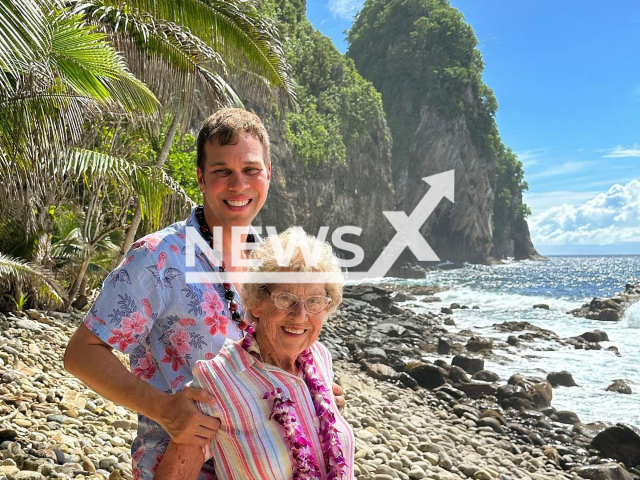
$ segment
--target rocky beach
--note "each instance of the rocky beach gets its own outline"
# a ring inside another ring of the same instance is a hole
[[[640,436],[635,428],[626,424],[582,423],[574,412],[556,410],[551,405],[554,388],[567,388],[573,380],[570,372],[553,372],[543,379],[515,374],[507,380],[484,368],[485,359],[500,356],[503,349],[525,342],[552,341],[582,349],[597,349],[604,332],[591,331],[574,338],[560,338],[554,332],[518,322],[496,324],[496,331],[511,332],[506,342],[469,331],[449,333],[453,310],[474,307],[456,304],[441,313],[418,314],[403,306],[417,295],[437,298],[438,288],[421,286],[398,288],[385,286],[362,285],[347,287],[343,304],[324,328],[321,339],[333,352],[336,381],[344,387],[347,401],[346,416],[356,432],[357,479],[501,479],[560,479],[627,480],[640,478]],[[30,310],[20,315],[0,315],[0,401],[0,478],[11,480],[35,480],[47,478],[100,479],[131,479],[129,446],[135,435],[136,415],[106,401],[64,371],[62,364],[64,348],[83,315]],[[441,359],[425,361],[425,355],[454,355],[451,363]],[[624,305],[633,302],[637,287],[627,287]]]

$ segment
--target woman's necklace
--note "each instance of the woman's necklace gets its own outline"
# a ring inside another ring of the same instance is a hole
[[[235,292],[233,291],[231,283],[223,283],[224,293],[224,298],[228,303],[227,307],[231,313],[231,319],[238,324],[238,326],[242,331],[246,331],[249,325],[247,323],[242,317],[238,311],[238,304],[235,298]],[[209,244],[212,250],[214,249],[213,240],[213,235],[206,222],[203,205],[197,205],[195,212],[195,217],[198,222],[201,233],[203,237]],[[225,273],[225,263],[223,260],[219,268],[220,273]],[[254,240],[252,233],[247,236],[247,243],[252,243]]]
[[[331,410],[326,388],[318,376],[310,349],[306,349],[299,356],[295,363],[301,367],[304,380],[309,390],[314,407],[319,420],[319,434],[327,472],[326,480],[346,480],[346,461],[342,451],[342,447],[335,424],[335,416]],[[283,428],[285,432],[285,440],[288,444],[291,451],[294,463],[294,471],[293,480],[309,480],[321,478],[319,468],[311,449],[311,443],[305,435],[302,427],[296,415],[294,402],[284,396],[282,389],[275,388],[265,394],[263,398],[268,399],[273,398],[272,412],[269,419],[275,419]],[[249,327],[247,334],[242,342],[242,347],[250,353],[258,354],[262,360],[258,344],[253,333],[253,327]]]

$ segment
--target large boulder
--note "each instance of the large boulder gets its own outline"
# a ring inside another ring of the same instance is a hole
[[[618,463],[606,463],[608,464],[590,465],[577,467],[572,471],[582,478],[592,480],[634,480],[632,476]]]
[[[591,320],[610,321],[619,321],[621,314],[621,310],[615,310],[611,308],[605,308],[603,309],[586,315],[586,318]]]
[[[467,350],[473,352],[478,352],[484,350],[491,350],[493,346],[493,341],[492,339],[479,336],[472,336],[468,341],[466,345]]]
[[[484,383],[478,383],[474,382],[472,383],[464,384],[460,384],[456,386],[459,390],[465,393],[469,398],[476,399],[484,397],[493,397],[497,394],[497,389],[494,384]]]
[[[607,333],[601,330],[595,330],[589,331],[584,333],[579,336],[588,342],[594,342],[609,341]]]
[[[463,369],[467,373],[472,375],[484,369],[484,359],[478,357],[467,355],[462,354],[460,355],[456,355],[452,360],[452,365],[458,366]]]
[[[562,371],[560,372],[552,372],[547,375],[547,379],[553,388],[560,386],[570,387],[577,386],[573,378],[571,373],[567,371]]]
[[[526,409],[541,409],[550,406],[552,397],[552,389],[551,385],[547,380],[535,377],[525,377],[519,374],[516,374],[508,379],[508,384],[500,387],[497,392],[497,396],[499,403],[503,408]]]
[[[600,451],[603,457],[610,457],[622,462],[625,466],[630,467],[640,465],[640,432],[627,424],[619,423],[604,430],[595,436],[591,443],[591,447]]]
[[[415,379],[421,387],[431,389],[435,388],[446,383],[447,373],[442,367],[419,361],[409,362],[405,368],[405,372]]]
[[[621,379],[615,379],[613,383],[606,388],[606,391],[610,391],[618,393],[627,394],[632,394],[632,390],[630,386],[626,382],[625,380]]]

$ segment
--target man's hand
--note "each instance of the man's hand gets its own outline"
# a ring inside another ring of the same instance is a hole
[[[169,395],[158,405],[158,418],[161,425],[169,434],[174,441],[179,444],[197,445],[202,446],[207,444],[215,435],[220,425],[220,420],[203,413],[197,408],[195,402],[209,403],[213,402],[213,397],[203,389],[188,387],[175,394]]]
[[[341,414],[342,413],[343,413],[346,402],[345,403],[344,392],[342,388],[342,387],[334,383],[332,387],[334,398],[335,396],[336,404]]]

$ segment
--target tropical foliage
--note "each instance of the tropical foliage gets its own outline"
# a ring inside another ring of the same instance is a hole
[[[295,104],[295,92],[276,29],[271,22],[262,18],[252,4],[244,1],[152,0],[1,0],[0,5],[0,215],[0,273],[0,293],[10,293],[15,304],[45,304],[69,306],[88,284],[111,268],[119,250],[127,248],[127,239],[136,235],[140,221],[150,230],[183,215],[192,202],[193,184],[187,192],[169,174],[177,168],[163,168],[167,158],[184,166],[189,156],[171,158],[173,139],[180,127],[187,129],[196,103],[206,104],[209,111],[217,106],[241,104],[231,84],[241,91],[276,98],[282,105]],[[136,136],[143,139],[148,150],[125,147]]]
[[[373,85],[359,74],[353,62],[340,53],[329,39],[316,30],[305,17],[305,3],[299,0],[262,0],[260,9],[276,20],[278,26],[287,37],[285,52],[298,86],[296,90],[299,106],[298,111],[287,113],[285,120],[285,132],[287,143],[294,151],[296,159],[305,165],[334,162],[345,163],[349,146],[354,146],[362,135],[366,134],[376,122],[384,117],[381,98]]]

